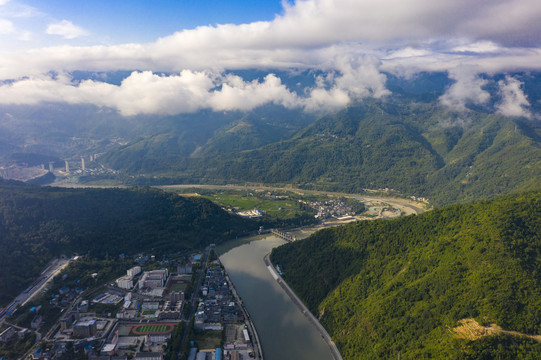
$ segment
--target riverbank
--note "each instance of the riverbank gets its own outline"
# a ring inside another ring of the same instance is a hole
[[[245,306],[241,298],[238,294],[234,285],[226,271],[226,279],[228,283],[230,289],[235,299],[242,309],[245,320],[248,327],[248,331],[251,337],[254,351],[255,359],[264,360],[263,352],[257,331],[255,326],[250,315]]]
[[[275,269],[273,265],[270,260],[270,253],[265,255],[264,260],[265,264],[271,273],[271,275],[277,282],[290,298],[292,301],[306,317],[311,324],[316,327],[320,334],[326,342],[330,348],[333,359],[338,360],[343,360],[339,351],[334,342],[326,330],[298,297]]]
[[[273,235],[240,239],[232,244],[218,246],[219,259],[224,266],[256,329],[264,356],[265,360],[281,360],[285,359],[312,360],[334,360],[329,347],[324,339],[313,325],[292,301],[271,275],[263,260],[264,256],[274,248],[287,242]]]

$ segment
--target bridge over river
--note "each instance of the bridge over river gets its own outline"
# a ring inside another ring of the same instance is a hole
[[[276,229],[272,229],[271,232],[273,234],[289,242],[292,242],[297,240],[298,239],[294,236],[288,233]]]

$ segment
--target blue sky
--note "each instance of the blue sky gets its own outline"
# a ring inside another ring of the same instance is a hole
[[[0,104],[36,105],[45,102],[61,102],[113,108],[125,116],[144,114],[175,114],[209,108],[215,110],[247,110],[268,103],[314,111],[347,106],[352,101],[369,97],[382,98],[393,94],[386,88],[386,74],[409,78],[420,72],[446,72],[455,83],[439,101],[444,105],[463,112],[465,103],[487,103],[489,99],[482,74],[541,71],[541,2],[536,0],[349,0],[234,1],[204,0],[171,1],[85,0],[0,0]],[[503,101],[498,111],[505,115],[530,117],[528,99],[523,96],[521,82],[509,75],[498,84]],[[300,91],[289,88],[274,74],[276,70],[316,70],[319,75],[314,86]],[[269,72],[265,79],[250,81],[230,75],[228,70],[257,69]],[[109,84],[100,80],[99,74],[124,70],[128,75],[121,84]],[[92,81],[81,81],[70,76],[75,70],[96,73]]]
[[[194,28],[201,25],[231,24],[239,24],[257,21],[271,20],[282,11],[281,0],[260,0],[256,1],[244,0],[158,0],[152,1],[130,0],[20,0],[11,0],[6,3],[0,13],[14,13],[10,20],[21,32],[32,32],[32,40],[12,40],[8,43],[11,49],[53,45],[61,43],[80,44],[114,44],[132,42],[149,42],[181,30]],[[44,36],[48,24],[66,20],[86,31],[86,35],[66,41],[66,39]],[[19,16],[24,11],[33,12],[35,16]]]

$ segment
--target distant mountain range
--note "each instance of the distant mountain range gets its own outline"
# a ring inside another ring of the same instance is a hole
[[[427,359],[533,359],[541,353],[541,226],[541,192],[502,197],[490,201],[452,206],[418,215],[387,221],[367,221],[319,231],[307,239],[282,246],[273,250],[272,259],[275,264],[280,264],[286,280],[322,323],[335,341],[344,359]]]
[[[100,153],[96,165],[121,171],[114,180],[128,184],[217,183],[261,182],[276,184],[292,183],[298,187],[356,192],[364,189],[391,188],[404,194],[426,197],[436,206],[485,198],[512,192],[539,189],[541,185],[541,122],[538,117],[507,117],[497,113],[499,85],[505,75],[484,75],[484,91],[492,96],[482,105],[465,102],[463,110],[457,111],[443,105],[440,99],[454,82],[446,73],[421,73],[408,80],[387,74],[386,86],[393,94],[381,99],[365,99],[340,110],[311,113],[270,104],[245,112],[213,112],[209,110],[175,116],[152,116],[122,117],[111,110],[80,106],[7,107],[0,119],[0,149],[4,164],[10,164],[18,153],[35,153],[80,161],[80,156]],[[528,109],[533,115],[541,113],[541,74],[518,73],[512,75],[522,83],[522,90],[530,105]],[[300,92],[314,84],[316,74],[312,72],[289,73],[275,72],[285,85]],[[246,70],[235,72],[246,80],[259,79],[268,72]],[[118,83],[125,74],[116,73],[108,75],[112,83]],[[82,79],[93,76],[82,72],[76,76]],[[79,181],[95,181],[95,177],[83,178]]]

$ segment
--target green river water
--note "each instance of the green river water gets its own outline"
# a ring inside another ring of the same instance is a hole
[[[319,333],[294,304],[273,278],[265,264],[262,258],[273,248],[285,243],[285,241],[273,235],[236,240],[216,249],[224,266],[251,316],[258,333],[262,346],[265,360],[333,360],[330,350]]]

